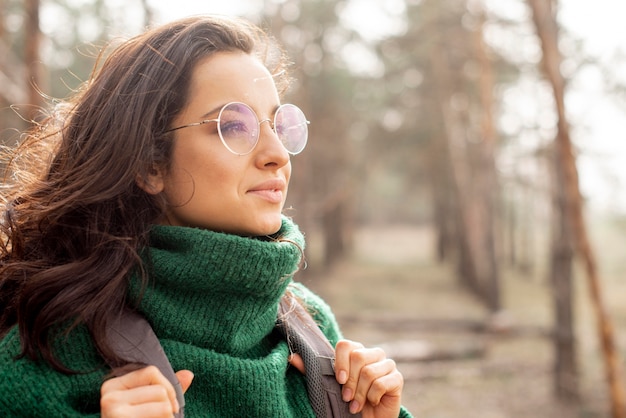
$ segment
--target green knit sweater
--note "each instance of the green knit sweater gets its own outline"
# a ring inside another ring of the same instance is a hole
[[[304,377],[294,368],[288,366],[289,347],[273,332],[279,300],[288,288],[309,306],[323,331],[334,344],[340,337],[340,332],[329,308],[321,299],[301,285],[292,282],[292,275],[296,271],[301,252],[294,244],[304,247],[303,236],[292,222],[285,218],[280,233],[281,241],[247,238],[191,228],[156,226],[151,233],[151,246],[147,257],[151,282],[141,300],[140,310],[150,322],[175,370],[188,369],[195,373],[194,381],[185,395],[186,405],[185,412],[187,417],[314,417],[307,395]],[[31,417],[99,416],[99,389],[108,370],[96,352],[86,327],[80,327],[54,346],[59,359],[80,374],[66,375],[52,370],[48,365],[24,359],[14,360],[21,349],[17,329],[12,329],[0,343],[0,416]],[[139,285],[132,279],[129,294],[134,297],[138,294]],[[411,416],[403,409],[401,416]]]

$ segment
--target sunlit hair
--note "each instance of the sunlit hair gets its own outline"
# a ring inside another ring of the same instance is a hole
[[[286,87],[285,58],[272,40],[257,27],[237,19],[204,16],[184,19],[158,27],[122,43],[101,59],[91,78],[72,99],[57,105],[46,120],[24,135],[19,146],[3,153],[5,166],[0,225],[0,336],[17,323],[22,345],[22,355],[33,359],[42,358],[60,371],[71,372],[56,359],[51,348],[59,328],[68,332],[78,324],[86,324],[100,353],[107,359],[119,360],[104,340],[106,326],[125,304],[137,302],[126,300],[129,276],[137,272],[146,283],[146,275],[141,266],[140,251],[147,245],[149,226],[164,215],[165,203],[161,196],[147,194],[137,184],[137,179],[145,179],[155,167],[168,168],[172,150],[171,134],[164,133],[187,104],[193,69],[200,61],[217,52],[240,51],[257,56],[276,77],[279,93]]]

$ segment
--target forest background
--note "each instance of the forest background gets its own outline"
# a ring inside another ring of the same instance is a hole
[[[148,25],[196,13],[219,13],[245,16],[269,30],[288,49],[296,82],[287,99],[302,107],[312,123],[307,151],[293,158],[294,171],[287,211],[308,235],[307,267],[299,277],[338,307],[338,319],[350,333],[374,343],[386,343],[407,367],[407,403],[418,416],[626,416],[622,358],[626,350],[626,314],[623,278],[626,271],[626,142],[625,138],[626,42],[619,36],[625,7],[616,1],[560,2],[545,0],[312,0],[169,2],[137,0],[0,0],[0,141],[10,147],[20,140],[19,132],[86,81],[102,45],[139,32]],[[515,402],[511,387],[541,387],[542,393]],[[513,340],[521,343],[515,351],[496,348]],[[495,369],[498,385],[487,384]],[[493,401],[480,404],[478,393]]]

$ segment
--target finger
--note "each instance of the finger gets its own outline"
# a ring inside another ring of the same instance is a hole
[[[302,358],[299,354],[293,353],[289,356],[288,360],[289,364],[296,368],[298,370],[304,375],[306,375],[306,372],[304,362]]]
[[[387,359],[364,365],[361,369],[358,377],[357,384],[349,410],[353,413],[359,412],[366,402],[376,405],[380,402],[380,398],[384,395],[387,389],[385,386],[386,380],[378,381],[382,378],[392,373],[397,369],[394,361]]]
[[[169,402],[162,402],[158,403],[150,403],[139,405],[135,405],[128,409],[130,413],[128,416],[135,418],[140,417],[144,417],[157,418],[155,417],[171,418],[173,414]]]
[[[362,348],[351,351],[349,357],[349,364],[348,379],[342,389],[342,399],[347,402],[353,400],[357,392],[357,389],[360,384],[360,393],[365,394],[371,383],[370,371],[361,377],[363,367],[385,360],[385,354],[383,350],[378,348],[374,348],[366,349]]]
[[[391,374],[397,369],[394,361],[389,359],[384,359],[384,360],[371,363],[363,366],[358,377],[356,391],[355,389],[354,399],[360,401],[361,405],[368,397],[373,385],[382,377]],[[376,388],[377,391],[380,388]]]
[[[352,341],[343,339],[338,342],[335,348],[335,375],[338,382],[343,385],[348,381],[350,370],[350,355],[353,350],[365,348],[362,344]]]
[[[100,401],[102,417],[139,416],[144,416],[147,412],[152,411],[152,415],[146,416],[172,416],[172,406],[166,390],[161,385],[150,385],[129,389],[109,391],[103,394]]]
[[[128,417],[137,418],[141,417],[160,418],[171,418],[173,415],[170,406],[169,401],[163,402],[156,402],[137,405],[127,405],[129,404],[122,405],[112,410],[102,410],[101,413],[102,418],[111,418]]]
[[[156,385],[167,385],[169,382],[158,369],[156,366],[148,366],[115,378],[109,379],[103,384],[103,388],[105,387],[109,390],[123,390],[130,389],[141,386]]]
[[[165,388],[166,395],[170,402],[172,411],[177,412],[179,408],[175,391],[172,385],[155,366],[147,366],[147,367],[137,370],[116,378],[110,379],[104,382],[101,388],[101,399],[111,392],[124,391],[144,386],[155,386]]]
[[[194,376],[193,372],[192,372],[188,370],[181,370],[177,372],[176,371],[176,376],[179,381],[181,385],[182,391],[184,393],[187,391],[191,384],[193,380]]]
[[[395,370],[394,372],[378,379],[373,383],[368,395],[368,400],[365,405],[361,406],[355,401],[349,406],[352,413],[360,412],[364,418],[375,417],[398,417],[401,407],[401,399],[403,384],[403,378],[399,371]],[[377,387],[384,387],[384,394],[378,400],[378,391]]]
[[[114,392],[117,400],[130,405],[136,405],[152,403],[168,402],[169,398],[166,389],[159,385],[149,385],[127,390]]]
[[[380,374],[377,378],[372,381],[366,394],[365,398],[370,405],[375,406],[379,405],[385,397],[389,397],[393,398],[396,397],[400,398],[401,396],[404,382],[402,374],[395,368],[395,362],[392,369],[389,373],[384,374]],[[361,398],[358,388],[355,399],[361,399]],[[390,359],[389,362],[393,363]]]

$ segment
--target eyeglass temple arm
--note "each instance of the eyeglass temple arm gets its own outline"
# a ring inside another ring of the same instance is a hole
[[[216,122],[220,120],[218,119],[212,119],[208,120],[203,120],[199,122],[192,123],[181,126],[176,127],[165,131],[165,133],[167,133],[181,129],[194,126],[197,126],[211,122]]]

